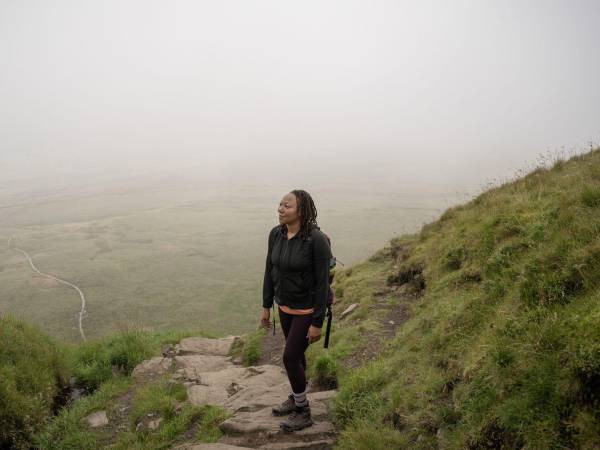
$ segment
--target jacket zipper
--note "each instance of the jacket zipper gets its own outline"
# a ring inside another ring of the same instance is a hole
[[[285,236],[285,241],[286,239],[284,253],[283,258],[284,263],[285,261],[285,257],[288,252],[289,241],[287,238],[287,236]],[[287,269],[284,273],[284,281],[287,277]],[[289,265],[286,265],[286,267],[289,267]],[[283,284],[282,282],[282,286],[283,288]]]

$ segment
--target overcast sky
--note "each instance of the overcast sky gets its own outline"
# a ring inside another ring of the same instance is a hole
[[[0,0],[0,179],[5,181],[45,175],[65,180],[71,175],[122,174],[180,170],[255,174],[264,180],[274,173],[292,173],[296,180],[315,175],[384,174],[400,183],[414,181],[468,184],[507,174],[547,151],[581,150],[600,139],[600,1],[532,1],[294,1],[212,1]]]

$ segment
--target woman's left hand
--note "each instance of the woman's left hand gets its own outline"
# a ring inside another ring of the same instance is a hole
[[[309,345],[317,341],[321,338],[321,328],[311,325],[309,328],[307,337],[309,341]]]

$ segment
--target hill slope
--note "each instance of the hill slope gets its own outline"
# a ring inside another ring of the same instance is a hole
[[[340,388],[333,407],[339,434],[337,449],[512,449],[600,449],[600,150],[594,150],[485,192],[471,202],[447,210],[438,221],[425,225],[419,234],[396,238],[366,261],[337,273],[335,320],[329,350],[311,344],[308,354],[313,383]],[[154,334],[136,330],[67,350],[34,329],[8,316],[0,319],[0,447],[29,448],[35,440],[44,448],[95,448],[94,435],[80,422],[84,414],[108,405],[129,388],[131,369],[143,359],[160,352],[161,346],[193,333]],[[163,448],[203,417],[199,411],[186,410],[186,414],[175,416],[169,434],[144,448]],[[52,419],[51,414],[60,407],[59,390],[73,374],[74,382],[95,393],[74,402]],[[145,412],[173,408],[180,393],[150,391],[139,399]],[[250,364],[257,361],[257,333],[248,340],[243,360]],[[342,318],[341,312],[354,303],[356,309]],[[114,438],[127,441],[130,431]]]
[[[439,220],[427,225],[416,235],[399,237],[368,260],[337,274],[338,313],[351,304],[358,304],[357,310],[335,324],[330,351],[314,346],[310,352],[315,377],[338,375],[341,390],[336,402],[336,416],[343,430],[338,444],[339,448],[442,448],[446,449],[525,448],[600,448],[600,150],[595,150],[567,161],[558,161],[550,168],[540,168],[520,179],[489,190],[467,204],[448,209]],[[407,318],[400,326],[389,317]]]

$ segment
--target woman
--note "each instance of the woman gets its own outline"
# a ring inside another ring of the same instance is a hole
[[[312,425],[311,413],[307,398],[306,367],[306,359],[304,353],[308,345],[320,340],[329,286],[328,282],[331,251],[325,235],[320,231],[316,220],[317,210],[311,197],[305,190],[293,190],[282,198],[278,208],[280,224],[272,229],[269,235],[263,290],[263,310],[261,316],[261,327],[270,328],[270,309],[275,301],[278,306],[278,313],[286,341],[283,359],[292,391],[286,400],[271,410],[275,416],[291,415],[280,424],[283,431],[299,430]]]

